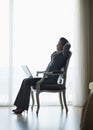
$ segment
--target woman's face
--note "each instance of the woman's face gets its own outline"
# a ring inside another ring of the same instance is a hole
[[[63,47],[62,42],[59,41],[57,45],[55,46],[57,46],[57,50],[60,51],[64,50],[63,49]]]

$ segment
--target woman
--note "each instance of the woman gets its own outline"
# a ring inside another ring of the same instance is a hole
[[[30,78],[30,77],[23,80],[19,91],[15,101],[14,104],[17,108],[14,110],[12,111],[17,114],[20,114],[25,110],[29,111],[28,110],[30,98],[30,94],[31,86],[33,86],[33,88],[36,84],[41,78],[37,77],[39,78]],[[46,69],[45,72],[49,72],[59,70],[64,66],[68,57],[70,45],[69,43],[67,47],[64,51],[65,46],[67,45],[68,41],[66,38],[62,37],[63,38],[60,38],[58,43],[57,46],[57,51],[53,52],[51,56],[51,60]],[[46,77],[42,84],[47,84],[45,83],[53,84],[57,82],[58,76],[50,76]]]

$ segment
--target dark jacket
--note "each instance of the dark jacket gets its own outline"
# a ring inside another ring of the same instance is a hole
[[[51,60],[46,69],[47,72],[56,71],[54,70],[59,70],[63,67],[65,66],[67,59],[69,55],[70,44],[66,44],[63,48],[63,50],[61,51],[57,51],[53,52],[51,56]]]
[[[53,52],[51,56],[51,60],[46,69],[46,72],[50,72],[58,70],[62,70],[60,69],[65,66],[67,59],[69,55],[70,44],[66,44],[63,48],[63,50],[61,51],[57,51]],[[58,77],[59,76],[55,76],[53,77],[52,75],[52,77],[57,79]],[[49,77],[50,79],[50,76]]]

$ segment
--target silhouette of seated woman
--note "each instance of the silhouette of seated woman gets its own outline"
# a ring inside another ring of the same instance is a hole
[[[60,70],[63,66],[64,67],[67,60],[69,54],[69,50],[71,46],[70,45],[67,39],[63,37],[62,36],[59,40],[57,46],[56,44],[57,50],[52,53],[51,56],[51,60],[46,69],[45,72],[51,72]],[[30,98],[30,94],[31,86],[35,86],[36,84],[41,78],[37,77],[38,78],[32,78],[28,77],[30,78],[25,78],[22,82],[20,89],[14,102],[14,104],[16,107],[16,109],[12,110],[15,114],[20,114],[24,111],[26,111],[24,110],[28,111]],[[57,83],[58,77],[59,76],[47,76],[43,82],[42,84],[46,84],[47,83],[52,84]]]

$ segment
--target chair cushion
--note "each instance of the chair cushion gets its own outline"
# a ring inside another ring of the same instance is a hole
[[[66,88],[61,84],[45,84],[40,86],[40,90],[54,90],[52,91],[62,90]]]

